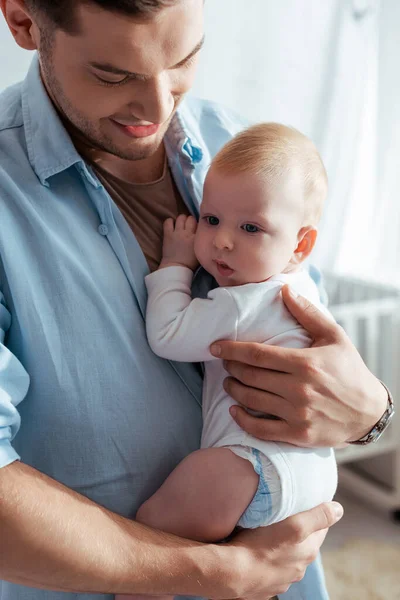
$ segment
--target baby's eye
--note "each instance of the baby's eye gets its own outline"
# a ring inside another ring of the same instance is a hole
[[[204,217],[207,223],[212,226],[215,226],[219,224],[219,220],[217,217],[213,216],[207,216],[205,217]]]
[[[259,229],[256,225],[250,224],[244,224],[242,227],[243,230],[249,233],[255,233],[259,231]]]

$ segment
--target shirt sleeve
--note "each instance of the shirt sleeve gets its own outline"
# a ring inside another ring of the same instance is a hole
[[[149,344],[155,354],[167,359],[186,362],[200,362],[216,359],[210,353],[209,348],[212,343],[220,339],[226,339],[235,340],[237,336],[237,307],[229,292],[223,287],[210,291],[206,299],[192,299],[191,295],[192,271],[185,267],[169,267],[154,272],[145,278],[148,294],[146,325]]]
[[[4,298],[0,291],[0,468],[4,467],[20,458],[12,446],[11,443],[18,431],[20,426],[20,416],[16,407],[25,397],[29,387],[29,376],[20,362],[9,350],[5,345],[5,338],[11,324],[11,316],[5,305]]]

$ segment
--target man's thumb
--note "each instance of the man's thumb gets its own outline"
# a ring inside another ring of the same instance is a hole
[[[305,298],[297,294],[289,285],[285,285],[282,289],[282,297],[287,308],[295,318],[311,335],[314,339],[325,338],[337,334],[338,328],[337,324],[314,305]]]
[[[343,507],[335,501],[326,503],[320,505],[303,513],[299,513],[287,519],[286,523],[290,527],[289,531],[291,531],[290,542],[301,543],[306,540],[309,536],[319,531],[327,530],[341,519],[343,515]]]

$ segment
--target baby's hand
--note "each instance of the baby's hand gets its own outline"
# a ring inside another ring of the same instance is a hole
[[[198,266],[198,262],[194,252],[194,240],[197,227],[197,223],[194,217],[182,214],[177,217],[175,222],[171,217],[164,222],[163,256],[159,268],[164,268],[170,266],[185,266],[193,270]]]

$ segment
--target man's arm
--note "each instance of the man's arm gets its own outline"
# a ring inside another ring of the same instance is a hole
[[[27,586],[61,591],[109,593],[163,593],[187,592],[197,590],[196,579],[210,575],[212,553],[202,556],[202,547],[148,528],[112,513],[24,464],[16,462],[0,470],[0,578]],[[192,576],[186,582],[183,573]]]
[[[260,600],[286,590],[291,582],[301,579],[307,565],[314,559],[329,527],[341,517],[341,507],[335,503],[327,504],[262,530],[240,534],[229,545],[205,545],[156,531],[112,513],[24,464],[16,462],[0,470],[0,578],[20,585],[45,589],[86,593],[125,593],[186,595],[203,596],[216,599],[244,597]]]

